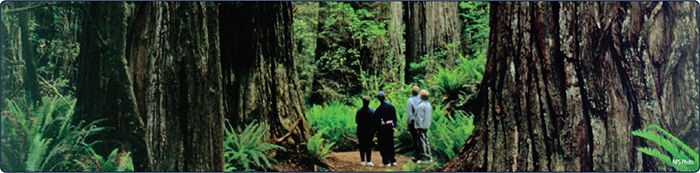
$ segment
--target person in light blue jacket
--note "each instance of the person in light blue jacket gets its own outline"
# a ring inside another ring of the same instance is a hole
[[[419,96],[421,101],[416,108],[414,113],[415,115],[415,128],[419,134],[420,145],[418,147],[420,152],[419,152],[417,160],[418,163],[425,162],[433,162],[431,154],[430,143],[429,145],[428,139],[427,132],[431,125],[431,119],[432,107],[428,100],[429,96],[429,92],[426,90],[421,90]]]
[[[417,85],[413,85],[411,89],[411,92],[413,96],[411,97],[407,100],[406,113],[406,120],[407,128],[406,130],[411,134],[413,141],[415,145],[415,149],[414,147],[415,152],[413,161],[415,162],[419,159],[418,155],[420,154],[420,150],[419,148],[420,144],[419,135],[418,131],[415,128],[415,109],[421,101],[421,100],[418,95],[419,95],[420,89]]]

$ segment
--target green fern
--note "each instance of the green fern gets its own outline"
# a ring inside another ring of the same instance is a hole
[[[684,143],[668,132],[657,125],[650,125],[643,130],[636,130],[631,133],[635,136],[638,136],[654,142],[666,151],[662,152],[656,148],[648,147],[637,147],[636,149],[641,152],[654,157],[666,164],[673,167],[679,171],[694,171],[698,170],[698,154]],[[674,163],[674,159],[690,160],[693,164],[680,164]]]
[[[312,164],[308,166],[320,166],[323,168],[328,168],[328,164],[324,161],[331,156],[331,149],[335,142],[332,142],[328,144],[325,144],[325,140],[322,136],[328,131],[328,128],[324,128],[311,137],[307,142],[303,142],[302,145],[305,145],[307,150],[310,155],[306,156],[307,162]]]
[[[310,123],[312,128],[317,129],[328,128],[328,131],[323,136],[330,142],[337,143],[331,149],[335,151],[349,151],[357,149],[357,144],[356,129],[357,125],[355,122],[355,114],[358,107],[362,105],[361,99],[357,98],[353,100],[353,105],[360,105],[356,107],[346,105],[337,100],[333,100],[327,103],[326,106],[315,105],[308,110],[306,116]],[[378,104],[376,100],[370,104],[370,107]]]
[[[268,155],[270,151],[277,150],[286,150],[283,147],[266,142],[264,137],[268,130],[263,126],[255,121],[252,121],[242,132],[237,133],[233,130],[233,126],[229,124],[225,131],[226,138],[224,142],[225,152],[224,150],[225,164],[225,171],[256,171],[261,170],[265,171],[272,166],[271,162],[278,163],[275,159]]]
[[[60,99],[56,96],[42,98],[42,105],[23,107],[14,100],[5,100],[8,112],[3,112],[2,139],[3,150],[2,155],[9,160],[2,163],[3,168],[13,171],[103,171],[105,161],[92,150],[92,145],[100,141],[89,144],[85,143],[84,139],[96,133],[99,133],[109,128],[95,126],[103,120],[98,120],[85,125],[83,121],[76,125],[71,124],[75,99]],[[127,171],[130,169],[120,168]]]
[[[451,99],[457,99],[460,94],[465,98],[472,98],[477,92],[476,87],[483,78],[483,73],[485,69],[484,65],[486,61],[484,56],[469,59],[460,54],[459,55],[458,62],[455,69],[450,69],[438,67],[436,72],[428,81],[432,88],[437,90],[443,97],[447,97]]]

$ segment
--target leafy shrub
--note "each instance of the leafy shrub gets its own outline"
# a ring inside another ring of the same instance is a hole
[[[304,158],[305,162],[309,167],[313,166],[315,171],[317,166],[321,166],[323,168],[328,168],[328,166],[324,159],[331,157],[331,149],[334,144],[335,146],[335,141],[327,144],[325,142],[326,140],[322,136],[329,130],[326,128],[324,128],[311,137],[307,142],[303,142],[302,145],[305,145],[309,155]]]
[[[473,116],[459,109],[454,116],[447,116],[446,112],[438,106],[435,110],[443,110],[441,111],[433,111],[437,113],[433,115],[433,122],[428,133],[433,155],[440,164],[444,164],[454,157],[460,150],[462,146],[469,136],[474,128],[473,121]]]
[[[698,154],[684,143],[674,136],[657,125],[649,125],[648,127],[642,130],[636,130],[631,133],[635,136],[641,137],[654,142],[666,151],[662,152],[654,147],[637,147],[636,149],[641,152],[654,157],[666,164],[673,167],[678,171],[697,171],[699,167],[698,164]],[[692,161],[692,164],[676,163],[680,160],[687,161]]]
[[[390,43],[389,34],[399,26],[394,26],[390,19],[391,14],[385,12],[390,10],[390,3],[386,2],[319,2],[317,16],[313,19],[317,19],[317,36],[310,38],[317,39],[314,55],[316,69],[306,69],[314,71],[313,92],[309,102],[319,104],[334,99],[338,99],[344,102],[349,102],[354,96],[367,89],[376,89],[378,85],[398,80],[399,68],[391,68],[401,63],[395,53],[399,49]]]
[[[307,111],[307,118],[314,129],[319,129],[328,128],[325,134],[328,141],[336,143],[332,149],[335,151],[349,151],[357,148],[357,143],[355,115],[357,108],[343,104],[336,100],[328,102],[325,107],[319,105],[315,105]]]
[[[2,167],[8,170],[17,171],[133,171],[133,166],[128,162],[128,152],[117,158],[116,150],[106,161],[92,150],[92,144],[105,141],[98,141],[88,144],[83,140],[93,134],[106,130],[106,127],[98,127],[94,125],[104,120],[97,120],[86,125],[81,121],[77,126],[71,125],[71,122],[75,100],[70,98],[66,100],[54,96],[41,98],[43,104],[36,107],[32,106],[26,109],[13,100],[5,100],[7,107],[2,115],[2,143],[3,147],[2,158],[7,161],[2,162]],[[127,158],[119,159],[123,156]]]
[[[485,65],[486,60],[484,56],[482,56],[475,58],[466,58],[460,54],[456,68],[452,69],[438,68],[437,73],[433,77],[428,80],[428,83],[441,94],[451,100],[457,99],[459,94],[463,94],[465,97],[476,94],[476,86],[481,82],[485,69]]]
[[[268,129],[264,128],[261,124],[254,122],[249,123],[242,132],[237,133],[233,130],[233,126],[229,124],[225,131],[226,134],[224,142],[225,171],[253,171],[266,170],[272,166],[270,161],[277,163],[275,159],[267,155],[273,150],[286,150],[283,147],[264,141],[264,137]]]
[[[467,56],[470,57],[478,57],[484,54],[486,49],[488,48],[488,38],[490,30],[489,25],[489,2],[481,1],[468,1],[459,3],[460,18],[462,21],[462,39],[465,43],[463,47]]]

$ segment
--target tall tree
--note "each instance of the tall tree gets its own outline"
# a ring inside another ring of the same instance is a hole
[[[413,79],[417,76],[428,74],[425,70],[429,70],[434,67],[426,67],[422,69],[411,68],[411,63],[417,63],[421,62],[421,57],[426,56],[436,56],[434,53],[442,49],[447,50],[449,45],[460,41],[460,34],[461,32],[458,11],[458,2],[403,2],[404,14],[406,47],[405,76],[405,83],[409,84],[415,82]],[[445,63],[440,65],[450,68],[453,64],[458,51],[449,51],[451,54],[446,55]]]
[[[221,70],[219,44],[218,8],[216,4],[211,2],[138,2],[131,8],[133,16],[129,21],[129,33],[127,37],[130,75],[134,80],[133,84],[139,115],[146,120],[145,127],[147,145],[150,149],[149,155],[152,159],[150,163],[153,171],[223,171],[223,102],[221,80]]]
[[[284,144],[291,148],[308,139],[311,128],[305,117],[305,103],[295,67],[293,55],[292,2],[227,2],[221,4],[222,11],[220,25],[222,40],[226,40],[221,43],[221,61],[224,84],[224,106],[228,121],[235,127],[241,127],[254,120],[258,120],[271,129],[269,138],[274,142]]]
[[[41,97],[39,85],[39,81],[37,71],[37,67],[35,59],[35,49],[30,39],[30,33],[29,28],[31,23],[32,10],[28,9],[19,12],[19,21],[23,21],[20,23],[21,51],[21,55],[23,58],[26,68],[24,74],[24,87],[26,95],[28,102],[33,104],[41,101]],[[22,7],[27,8],[32,6],[32,2],[24,2]]]
[[[126,25],[128,10],[125,2],[86,2],[83,7],[84,11],[82,22],[82,32],[77,40],[82,46],[77,59],[79,65],[76,80],[77,98],[75,115],[73,120],[75,124],[92,122],[102,118],[107,120],[97,125],[104,127],[115,127],[115,129],[100,135],[93,135],[95,138],[89,140],[107,140],[115,138],[124,144],[124,148],[132,152],[135,171],[151,171],[149,164],[151,161],[146,143],[144,124],[137,111],[136,100],[132,87],[132,81],[129,75],[125,53],[126,41]],[[119,146],[109,142],[93,146],[98,154],[105,156],[112,150]]]
[[[697,3],[682,2],[491,2],[491,28],[487,67],[478,97],[470,109],[475,113],[475,129],[460,153],[443,167],[444,171],[663,171],[671,170],[652,158],[636,151],[635,147],[652,145],[645,140],[632,136],[631,132],[651,124],[658,124],[694,148],[698,146],[698,52]]]

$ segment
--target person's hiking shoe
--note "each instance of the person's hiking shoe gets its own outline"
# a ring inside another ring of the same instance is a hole
[[[366,162],[362,161],[360,164],[363,166],[367,165],[366,164]]]
[[[366,165],[367,166],[373,167],[375,165],[371,162],[367,162]]]
[[[391,162],[391,166],[396,166],[397,164],[397,162],[393,162],[392,164]]]

